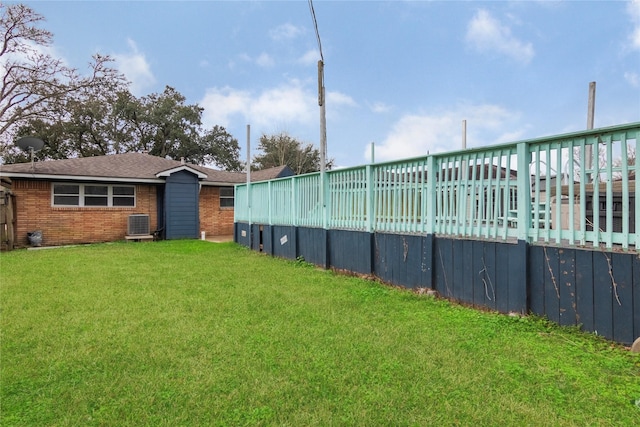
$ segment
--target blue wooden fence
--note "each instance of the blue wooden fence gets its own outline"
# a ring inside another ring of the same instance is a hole
[[[640,135],[640,122],[624,125],[462,151],[435,154],[407,160],[368,165],[236,186],[235,212],[236,242],[285,258],[303,257],[314,264],[378,276],[385,281],[403,286],[432,288],[449,298],[502,311],[534,312],[562,324],[578,324],[623,343],[640,334],[640,267],[637,248],[640,241],[640,189],[634,185],[640,166],[635,160],[636,145]]]

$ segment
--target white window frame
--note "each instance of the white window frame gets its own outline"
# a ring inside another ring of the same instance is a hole
[[[52,182],[51,189],[51,207],[72,207],[95,208],[135,208],[137,201],[136,185],[116,184],[86,183],[64,182]],[[56,194],[55,190],[57,185],[61,185],[78,186],[78,193],[68,194],[68,196],[78,196],[78,204],[58,204],[54,201],[56,196],[63,196],[66,194]],[[85,195],[85,187],[107,187],[107,194],[103,196],[97,195]],[[107,205],[85,205],[85,197],[107,197]],[[114,205],[113,203],[114,197],[127,197],[133,199],[133,205]],[[114,187],[121,187],[133,189],[133,195],[114,195],[113,192]]]

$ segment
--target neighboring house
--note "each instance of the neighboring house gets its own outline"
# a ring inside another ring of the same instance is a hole
[[[150,233],[156,232],[165,239],[198,238],[202,230],[209,236],[233,234],[234,185],[246,182],[245,173],[221,171],[141,153],[127,153],[113,155],[5,165],[0,165],[0,177],[10,179],[15,200],[15,247],[29,245],[28,233],[38,230],[43,232],[43,245],[56,245],[123,240],[127,234],[130,214],[146,215]],[[293,175],[290,168],[284,166],[251,173],[252,182]]]

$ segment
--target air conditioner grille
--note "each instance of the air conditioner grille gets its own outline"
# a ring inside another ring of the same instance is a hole
[[[128,235],[149,235],[150,231],[149,219],[149,215],[143,214],[135,214],[128,217]]]

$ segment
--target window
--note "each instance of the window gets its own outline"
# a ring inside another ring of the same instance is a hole
[[[220,207],[234,207],[234,187],[221,187],[220,190]]]
[[[112,186],[112,206],[123,207],[135,207],[135,187],[131,186]]]
[[[80,185],[54,184],[53,191],[53,206],[79,206],[80,196]]]
[[[135,187],[127,185],[79,184],[53,183],[52,206],[59,206],[96,207],[135,207]]]

